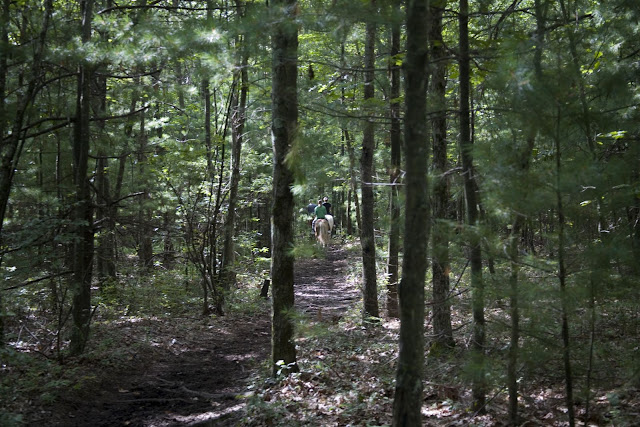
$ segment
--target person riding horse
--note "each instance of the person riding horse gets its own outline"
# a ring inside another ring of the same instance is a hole
[[[330,234],[333,228],[334,222],[333,216],[329,214],[329,209],[332,205],[328,201],[328,197],[324,197],[324,201],[323,199],[318,200],[318,203],[314,210],[315,218],[312,222],[312,230],[314,235],[316,235],[316,227],[315,227],[317,219],[323,219],[327,221],[328,225],[328,230]],[[329,208],[326,208],[328,204]]]
[[[317,206],[315,207],[314,212],[315,218],[312,223],[312,229],[315,235],[316,232],[316,228],[315,227],[316,223],[319,219],[326,220],[327,211],[326,207],[324,207],[322,203],[323,201],[320,199],[318,202]]]
[[[327,214],[330,214],[331,216],[331,208],[332,206],[330,202],[329,204],[328,197],[325,196],[323,199],[323,205],[326,209],[327,210]]]
[[[316,217],[312,223],[312,229],[314,234],[322,246],[326,248],[329,243],[331,236],[331,223],[329,219],[331,216],[327,214],[327,209],[322,203],[322,199],[320,199],[317,206],[315,207],[314,212]]]
[[[334,226],[334,218],[332,213],[331,212],[331,207],[332,207],[331,202],[330,204],[328,200],[330,200],[326,196],[323,199],[323,201],[322,205],[326,208],[327,212],[325,216],[329,224],[329,229],[330,233],[333,230]]]

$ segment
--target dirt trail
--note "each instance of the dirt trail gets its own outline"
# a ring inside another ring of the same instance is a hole
[[[347,280],[348,265],[349,261],[346,250],[338,245],[333,245],[327,248],[326,258],[308,259],[297,261],[295,267],[295,305],[300,312],[310,315],[322,320],[334,320],[341,316],[356,303],[360,296],[359,290]]]
[[[146,427],[181,426],[234,426],[243,412],[244,400],[237,397],[247,391],[248,382],[254,375],[260,363],[268,359],[270,351],[270,317],[267,303],[261,313],[252,317],[231,315],[215,319],[203,319],[141,320],[121,323],[115,333],[121,340],[105,352],[105,358],[112,351],[119,351],[129,355],[113,365],[88,361],[81,362],[78,368],[86,373],[87,382],[80,387],[69,386],[68,391],[53,405],[34,409],[34,413],[24,414],[29,426],[142,426]],[[346,279],[348,263],[346,251],[336,244],[327,249],[326,259],[308,259],[296,261],[295,270],[296,306],[298,310],[319,320],[330,321],[337,319],[358,300],[359,292]]]
[[[236,398],[247,391],[247,383],[258,363],[268,358],[270,342],[270,326],[267,312],[259,318],[237,317],[225,317],[206,322],[190,319],[172,321],[146,320],[120,327],[124,341],[144,339],[150,344],[132,352],[130,347],[128,361],[115,366],[91,368],[89,361],[82,363],[79,369],[86,370],[90,383],[82,387],[83,392],[70,390],[51,408],[44,408],[39,414],[29,417],[29,426],[143,426],[147,427],[208,425],[223,426],[234,425],[244,405],[243,400]]]

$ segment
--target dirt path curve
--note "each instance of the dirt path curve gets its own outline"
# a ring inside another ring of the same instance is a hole
[[[258,314],[248,315],[231,314],[220,318],[158,319],[132,319],[110,324],[109,335],[118,337],[111,347],[105,349],[104,358],[97,363],[95,359],[80,361],[76,368],[85,372],[86,382],[69,386],[64,394],[54,404],[34,409],[27,417],[27,425],[112,427],[119,426],[161,427],[178,426],[234,426],[242,415],[245,401],[237,397],[247,391],[248,380],[254,378],[259,365],[270,357],[270,321],[269,304],[265,301]],[[337,320],[361,295],[347,280],[348,261],[346,250],[337,245],[327,248],[326,259],[305,259],[295,261],[295,280],[296,308],[302,312],[322,321]],[[109,363],[110,354],[121,354],[113,363]],[[97,343],[105,337],[95,336],[93,342]]]

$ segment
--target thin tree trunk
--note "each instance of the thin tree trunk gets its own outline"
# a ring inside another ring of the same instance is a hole
[[[346,127],[342,127],[342,139],[346,146],[346,149],[349,161],[349,169],[350,189],[348,194],[347,213],[347,235],[354,235],[352,216],[351,215],[351,200],[353,195],[353,204],[355,205],[356,217],[356,226],[357,224],[358,234],[362,228],[360,206],[357,188],[356,165],[355,167],[356,161],[355,153],[350,134]],[[345,44],[343,39],[341,46],[341,66],[346,68],[345,55]],[[345,95],[345,89],[341,88],[341,101],[343,105],[346,102]]]
[[[8,27],[10,20],[10,0],[3,0],[1,5],[2,9],[0,12],[0,99],[6,100],[6,88],[8,57],[7,59],[8,47]],[[0,204],[0,245],[2,245],[2,225],[11,187],[9,182],[5,183],[4,179],[0,179],[0,184],[3,186],[9,185],[6,191],[0,186],[0,198],[4,199]],[[3,292],[0,292],[0,349],[4,348],[5,344],[4,327],[4,315],[5,317],[3,298]],[[4,140],[6,124],[4,118],[6,117],[5,102],[0,102],[0,141]],[[1,147],[0,152],[2,164],[4,164],[4,155],[5,147]],[[2,259],[0,255],[0,264]]]
[[[347,218],[347,234],[349,235],[353,235],[353,224],[351,210],[352,210],[351,206],[352,202],[352,191],[351,186],[347,194],[347,208],[346,212]]]
[[[349,158],[349,164],[351,188],[351,192],[353,199],[353,205],[355,206],[356,218],[356,225],[359,233],[362,228],[362,218],[357,188],[358,188],[357,181],[355,163],[356,163],[355,152],[350,134],[347,130],[343,130],[343,134],[345,135],[345,141],[347,145],[347,151]],[[350,234],[354,233],[352,228]],[[348,206],[351,206],[350,201]]]
[[[97,196],[98,200],[96,214],[96,224],[99,224],[100,230],[97,249],[96,247],[96,270],[100,279],[115,278],[116,274],[114,246],[113,241],[115,237],[113,234],[114,227],[111,225],[114,219],[110,216],[113,210],[112,205],[113,201],[111,196],[110,185],[110,181],[108,175],[108,160],[106,150],[99,150],[96,168],[96,182]]]
[[[460,0],[459,28],[460,34],[459,46],[460,86],[460,147],[462,162],[466,203],[467,223],[469,227],[469,238],[471,273],[473,328],[472,348],[473,354],[473,379],[472,392],[473,398],[472,409],[477,412],[484,412],[486,395],[486,384],[484,362],[485,330],[484,307],[484,288],[482,274],[482,258],[480,240],[477,230],[478,222],[478,211],[477,196],[475,190],[470,115],[470,66],[468,24],[469,13],[468,6],[468,0]]]
[[[96,222],[100,231],[97,238],[96,259],[96,271],[100,279],[116,278],[115,251],[115,220],[112,216],[115,210],[113,206],[113,199],[111,193],[111,184],[109,178],[109,160],[107,151],[104,146],[105,141],[101,141],[98,151],[96,170]],[[101,76],[96,78],[99,108],[97,116],[102,117],[107,117],[107,76]],[[105,120],[99,120],[97,124],[100,136],[104,135]],[[108,1],[107,7],[111,6],[112,1]],[[104,283],[104,280],[100,280],[100,284]],[[106,138],[99,139],[106,140]]]
[[[390,132],[391,158],[389,175],[390,185],[390,212],[391,222],[389,236],[387,273],[387,313],[389,317],[395,318],[399,317],[398,302],[399,262],[400,234],[400,218],[399,191],[401,164],[401,144],[400,91],[400,69],[397,56],[400,52],[400,23],[395,21],[392,25],[390,63],[391,82],[390,95],[391,99],[390,104],[391,127]]]
[[[511,271],[509,280],[510,286],[510,307],[511,327],[510,342],[507,366],[507,384],[509,396],[509,421],[511,425],[519,425],[520,421],[518,410],[518,397],[517,366],[519,358],[520,318],[519,274],[520,266],[518,241],[526,218],[516,211],[511,230],[507,251],[510,259],[510,267]],[[544,17],[545,13],[540,0],[536,0],[534,6],[536,21],[536,48],[533,59],[535,75],[535,84],[539,86],[542,82],[542,56],[544,41]],[[537,132],[537,126],[530,126],[528,131],[527,144],[519,159],[514,163],[520,167],[521,172],[526,173],[529,169]],[[527,199],[525,194],[522,199]]]
[[[274,158],[273,177],[272,240],[272,257],[271,268],[272,290],[272,375],[298,371],[295,346],[293,342],[294,276],[294,258],[291,252],[293,241],[293,212],[294,202],[291,187],[294,181],[293,174],[286,161],[288,155],[296,141],[298,132],[297,71],[298,31],[295,21],[298,6],[296,0],[272,0],[271,7],[277,20],[273,27],[272,42],[272,136]]]
[[[573,27],[570,23],[571,17],[564,0],[560,0],[560,4],[564,19],[567,24],[567,37],[569,44],[569,50],[571,54],[575,84],[578,88],[579,97],[582,110],[582,122],[589,151],[595,163],[598,164],[595,135],[592,129],[592,122],[585,84],[581,70],[581,66],[576,46],[576,41]],[[586,412],[585,416],[588,420],[590,408],[590,396],[593,356],[593,348],[595,344],[595,322],[596,314],[594,273],[593,270],[598,270],[602,260],[598,259],[592,269],[590,280],[589,293],[590,298],[588,303],[590,324],[591,331],[590,338],[590,350],[589,354],[587,375],[585,391],[586,391],[585,402]],[[596,215],[600,216],[600,220],[598,226],[598,230],[602,229],[601,225],[603,222],[601,216],[601,201],[606,195],[600,194],[595,199],[595,204],[597,211]],[[593,241],[599,240],[599,238],[590,240]]]
[[[92,209],[89,178],[87,174],[88,170],[88,157],[90,142],[90,111],[92,70],[88,64],[81,63],[78,72],[78,85],[76,119],[75,123],[73,147],[73,161],[75,194],[75,206],[73,212],[76,236],[73,246],[73,272],[72,281],[73,297],[72,310],[73,326],[70,345],[70,352],[73,356],[83,352],[89,337],[89,327],[91,312],[91,290],[93,243]],[[81,0],[82,26],[82,43],[89,43],[91,36],[93,5],[93,0]]]
[[[433,144],[433,157],[435,176],[433,187],[433,209],[434,223],[432,241],[433,248],[432,263],[433,291],[433,322],[434,338],[433,345],[439,347],[454,347],[454,341],[451,320],[450,297],[449,293],[450,287],[449,234],[447,226],[449,199],[448,179],[446,175],[447,167],[447,153],[446,84],[446,59],[447,53],[442,38],[442,17],[447,4],[447,0],[432,0],[430,6],[432,19],[430,46],[432,58],[432,78],[431,85],[433,93],[432,97],[434,104],[432,109],[435,113],[432,122]]]
[[[557,114],[557,128],[555,137],[556,165],[556,196],[557,202],[556,206],[558,218],[558,253],[557,257],[558,263],[558,277],[560,290],[561,308],[561,331],[563,347],[563,357],[565,380],[565,386],[567,413],[570,427],[575,426],[575,413],[573,395],[573,382],[570,352],[570,343],[568,313],[569,309],[569,305],[566,282],[567,278],[565,253],[566,249],[565,237],[565,217],[562,190],[561,192],[562,184],[562,156],[560,130],[561,112],[559,107]]]
[[[375,146],[374,123],[370,116],[365,123],[363,135],[361,161],[362,226],[360,232],[362,250],[364,306],[363,319],[367,319],[379,317],[377,294],[376,265],[375,254],[376,256],[374,229],[374,202],[373,179],[373,162]],[[374,99],[375,55],[376,23],[369,19],[366,26],[365,58],[364,56],[365,70],[364,95],[365,102]],[[375,10],[375,0],[370,0],[371,9]]]
[[[518,285],[519,265],[517,261],[518,251],[517,239],[519,235],[519,230],[520,216],[517,216],[511,230],[508,252],[511,259],[511,271],[509,279],[510,289],[510,310],[511,324],[510,345],[508,354],[507,369],[507,384],[509,396],[509,419],[510,425],[519,425],[518,406],[517,365],[519,354],[519,348],[520,328],[519,321],[520,317],[519,310],[519,298]]]
[[[398,362],[393,410],[393,426],[422,426],[421,410],[423,401],[422,368],[424,362],[424,290],[427,262],[430,216],[428,188],[428,130],[426,116],[427,107],[426,98],[428,83],[427,65],[428,51],[429,0],[415,0],[408,3],[407,10],[407,54],[405,66],[406,81],[405,104],[405,135],[406,175],[405,179],[406,191],[404,243],[406,247],[412,249],[405,252],[403,258],[402,279],[399,291],[400,315],[401,324],[400,329]]]
[[[152,217],[150,209],[147,205],[150,200],[150,192],[147,178],[145,175],[147,158],[148,137],[146,127],[146,110],[140,113],[140,128],[138,154],[137,158],[139,167],[139,174],[143,184],[142,195],[139,199],[138,214],[138,260],[141,267],[146,268],[150,268],[152,264],[153,252],[151,233],[152,227],[149,221]]]
[[[235,251],[233,239],[235,234],[235,221],[239,182],[240,180],[240,159],[242,146],[244,138],[244,128],[246,117],[246,106],[248,90],[248,77],[247,72],[248,60],[246,48],[241,45],[243,51],[241,61],[239,65],[240,81],[240,87],[236,95],[238,98],[232,113],[232,141],[231,164],[230,185],[228,204],[228,210],[225,223],[221,271],[223,288],[229,290],[236,280],[236,277],[234,269]],[[243,2],[237,1],[239,8]]]
[[[53,0],[44,1],[43,21],[34,51],[31,68],[18,77],[18,81],[27,81],[25,90],[20,92],[13,110],[15,115],[11,128],[11,133],[6,135],[8,130],[6,121],[8,112],[4,102],[0,108],[0,132],[0,192],[0,244],[2,244],[2,234],[5,216],[12,187],[13,177],[17,167],[21,151],[21,146],[24,142],[22,128],[29,105],[33,103],[41,75],[42,59],[53,8]],[[2,7],[1,30],[0,74],[0,94],[5,101],[7,95],[6,81],[8,70],[8,59],[7,55],[11,50],[7,47],[9,43],[8,35],[11,16],[10,11],[10,1],[3,0]],[[20,43],[32,43],[29,41],[20,41]]]

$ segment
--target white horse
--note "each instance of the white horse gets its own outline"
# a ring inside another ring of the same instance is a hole
[[[318,219],[315,224],[316,236],[317,239],[323,247],[327,247],[329,243],[331,238],[330,227],[329,223],[327,219]]]

